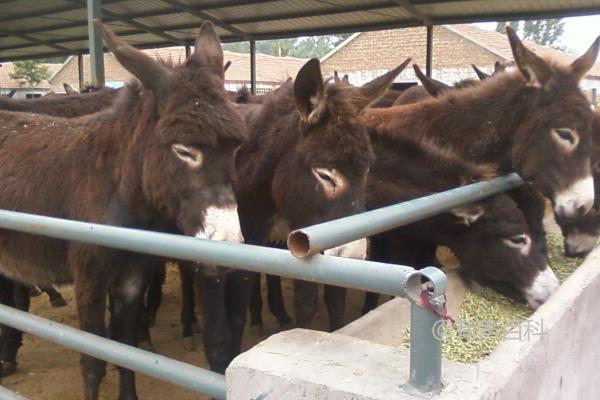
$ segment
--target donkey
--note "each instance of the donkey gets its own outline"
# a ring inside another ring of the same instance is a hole
[[[270,242],[284,242],[290,230],[361,212],[364,208],[364,187],[368,170],[373,160],[373,156],[368,134],[360,122],[359,115],[367,106],[381,96],[395,78],[405,67],[409,60],[391,71],[359,88],[354,88],[334,78],[323,83],[319,61],[313,58],[301,68],[294,82],[288,82],[258,105],[244,106],[250,139],[237,152],[236,163],[239,180],[236,191],[242,230],[247,243],[264,245]],[[296,326],[308,327],[316,311],[317,284],[296,280],[294,284]],[[325,289],[330,318],[330,330],[338,329],[343,322],[337,317],[342,314],[335,309],[344,307],[345,290],[327,285]],[[360,240],[350,244],[327,250],[326,254],[357,258],[365,258],[367,240]]]
[[[234,151],[244,139],[245,125],[240,113],[228,102],[224,88],[222,48],[211,23],[203,23],[197,39],[194,53],[183,65],[172,67],[158,62],[122,41],[97,20],[96,25],[116,59],[141,82],[127,85],[112,108],[92,115],[69,120],[31,114],[0,111],[0,208],[98,223],[195,235],[202,238],[241,240],[232,185],[235,178]],[[130,317],[138,313],[144,282],[143,264],[152,257],[79,243],[56,240],[0,230],[0,272],[12,279],[35,285],[74,282],[80,329],[105,336],[104,315],[107,294],[111,301],[110,337],[132,345],[136,344],[136,319]],[[105,373],[105,362],[83,354],[81,360],[85,400],[98,400],[100,383]],[[120,368],[119,399],[136,399],[135,379],[132,371]]]
[[[371,249],[370,258],[376,261],[401,263],[419,268],[435,264],[435,250],[438,245],[448,246],[460,261],[462,277],[489,287],[518,301],[525,301],[533,310],[540,306],[558,286],[558,281],[549,267],[541,248],[532,240],[528,224],[512,199],[504,193],[477,203],[453,209],[446,213],[407,225],[371,238]],[[475,165],[461,159],[450,149],[442,149],[427,140],[410,138],[402,135],[391,136],[386,132],[371,131],[371,139],[376,157],[376,161],[371,169],[367,183],[367,208],[374,209],[420,197],[491,177],[496,173],[489,165]],[[363,313],[374,307],[372,296],[370,306],[368,298]]]
[[[516,171],[554,204],[554,209],[558,216],[571,217],[584,214],[591,209],[594,199],[594,186],[591,172],[589,149],[591,138],[592,113],[586,98],[578,87],[578,82],[593,65],[597,56],[600,36],[586,53],[569,65],[563,65],[543,59],[525,47],[512,29],[506,28],[518,70],[497,75],[469,88],[447,92],[439,97],[410,105],[381,109],[369,109],[362,117],[371,128],[392,134],[403,134],[432,140],[440,145],[452,148],[459,156],[476,163],[494,163],[501,174]]]
[[[103,88],[89,93],[79,93],[51,96],[45,96],[40,98],[27,100],[4,98],[0,98],[0,110],[26,112],[69,118],[90,114],[101,110],[112,105],[120,90],[108,88]]]

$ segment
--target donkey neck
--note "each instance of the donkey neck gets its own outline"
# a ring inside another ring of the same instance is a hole
[[[380,110],[371,110],[366,115],[369,123],[378,125],[378,129],[390,135],[407,135],[417,138],[429,139],[442,147],[450,148],[461,157],[476,162],[495,163],[501,170],[510,168],[510,150],[519,127],[530,111],[526,101],[526,90],[532,90],[526,87],[522,78],[518,74],[506,73],[485,81],[477,86],[451,91],[437,98],[409,105]]]

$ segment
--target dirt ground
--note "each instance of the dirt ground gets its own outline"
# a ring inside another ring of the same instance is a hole
[[[2,385],[30,399],[57,400],[73,400],[82,398],[82,388],[78,353],[29,335],[25,335],[24,344],[19,353],[18,360],[18,369],[15,374],[2,379]],[[179,274],[176,269],[169,268],[163,289],[164,293],[163,302],[158,314],[156,324],[152,329],[153,344],[160,354],[201,367],[208,368],[203,352],[201,335],[196,335],[196,350],[188,353],[182,349],[181,332],[179,320],[180,307]],[[137,373],[137,387],[139,399],[178,400],[204,398],[180,387]],[[64,308],[52,308],[45,294],[32,299],[31,313],[71,326],[77,326],[76,314],[72,288],[63,287],[59,289],[69,304]],[[118,373],[115,367],[109,365],[101,391],[101,399],[115,399],[117,394]],[[351,291],[347,307],[346,318],[348,322],[359,317],[363,296],[359,291]],[[321,299],[314,328],[325,330],[327,323],[327,313]],[[262,311],[265,319],[265,330],[267,334],[276,332],[277,325],[266,309]],[[246,349],[266,338],[256,336],[247,328],[244,345]],[[292,315],[291,281],[284,280],[288,313]]]

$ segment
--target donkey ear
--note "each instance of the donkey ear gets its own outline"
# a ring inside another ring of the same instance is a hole
[[[594,64],[598,55],[600,43],[600,35],[585,53],[571,64],[571,72],[574,77],[579,81],[590,70]]]
[[[477,75],[479,79],[483,81],[484,80],[490,77],[490,75],[479,69],[476,65],[472,64],[471,66]]]
[[[419,79],[429,94],[435,97],[444,92],[450,89],[450,86],[442,82],[426,76],[420,69],[417,64],[414,64],[413,67],[416,75]]]
[[[190,57],[190,60],[194,60],[200,65],[209,66],[218,74],[222,77],[224,77],[224,56],[220,40],[214,29],[213,24],[209,21],[204,21],[201,26],[199,33],[195,43],[194,52]]]
[[[494,65],[494,70],[492,74],[493,75],[497,75],[497,74],[505,71],[506,70],[506,66],[502,64],[498,61],[496,61]]]
[[[308,61],[299,71],[294,82],[294,93],[296,105],[303,121],[313,124],[319,121],[324,107],[324,85],[320,67],[320,63],[318,59],[314,58]]]
[[[547,91],[551,90],[556,83],[554,74],[550,66],[545,61],[530,50],[525,47],[511,26],[506,26],[506,30],[509,40],[515,62],[527,82],[528,86],[539,88]]]
[[[126,43],[118,37],[106,26],[96,19],[93,23],[101,33],[108,48],[115,56],[121,65],[136,77],[141,82],[143,86],[151,90],[156,94],[162,93],[168,85],[170,81],[171,75],[170,69],[158,62],[142,51],[138,50]]]
[[[344,74],[342,78],[342,81],[347,84],[349,84],[349,76],[348,74]]]
[[[223,67],[223,71],[224,73],[228,70],[232,63],[232,61],[227,61]]]
[[[66,93],[69,94],[79,94],[79,92],[72,87],[72,86],[67,83],[63,83],[63,87],[64,87]]]
[[[459,219],[458,224],[469,226],[476,222],[485,212],[482,206],[477,204],[468,204],[463,206],[453,208],[449,210],[450,213]]]
[[[385,92],[395,79],[406,67],[411,60],[409,57],[401,64],[397,67],[381,76],[365,84],[359,88],[360,93],[362,96],[355,97],[353,101],[357,106],[361,110],[378,100]]]

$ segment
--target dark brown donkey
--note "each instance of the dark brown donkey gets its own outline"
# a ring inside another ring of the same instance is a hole
[[[94,92],[88,93],[60,95],[48,97],[43,97],[35,99],[24,100],[5,98],[0,98],[0,110],[27,112],[70,118],[90,114],[110,106],[114,101],[119,91],[114,89],[104,88]]]
[[[359,114],[372,102],[382,95],[392,81],[405,67],[408,61],[386,74],[359,88],[351,87],[337,78],[323,82],[318,60],[312,59],[299,71],[295,81],[286,83],[277,91],[264,99],[262,104],[245,106],[250,139],[240,148],[236,160],[239,182],[236,191],[243,234],[247,243],[264,245],[270,242],[285,242],[290,229],[296,229],[364,211],[364,187],[373,156],[368,133],[360,121]],[[295,280],[295,323],[301,327],[308,327],[316,312],[317,284]],[[337,329],[343,322],[337,317],[344,313],[334,309],[344,307],[344,290],[327,286],[325,290],[326,302],[330,311],[330,329]],[[367,240],[363,240],[326,251],[326,254],[357,258],[365,258]]]
[[[469,88],[448,92],[436,98],[406,106],[368,110],[362,117],[374,129],[392,134],[403,134],[419,138],[427,138],[443,146],[451,148],[461,157],[477,163],[493,163],[501,174],[515,171],[553,202],[555,211],[560,216],[570,217],[584,214],[593,206],[594,188],[591,172],[589,149],[591,138],[592,112],[578,85],[579,81],[594,63],[600,42],[599,37],[585,54],[569,65],[560,65],[537,56],[523,45],[513,30],[507,28],[508,35],[518,70],[497,75]]]
[[[243,139],[245,128],[241,115],[228,102],[224,88],[222,48],[212,26],[207,22],[201,27],[194,53],[183,65],[171,67],[158,63],[145,54],[126,44],[101,24],[97,23],[107,45],[117,58],[141,83],[127,86],[114,106],[106,111],[72,120],[22,113],[0,112],[0,208],[64,218],[146,229],[183,233],[213,239],[240,239],[232,185],[235,174],[232,155]],[[106,297],[111,299],[111,338],[126,343],[136,345],[136,318],[145,282],[143,268],[147,256],[72,242],[66,242],[2,230],[0,234],[0,271],[12,279],[40,286],[74,281],[80,329],[105,336],[104,320]],[[98,399],[100,381],[105,373],[105,362],[82,354],[82,370],[86,400]],[[137,399],[133,372],[120,368],[119,399]],[[223,228],[215,223],[226,220],[230,224]]]

